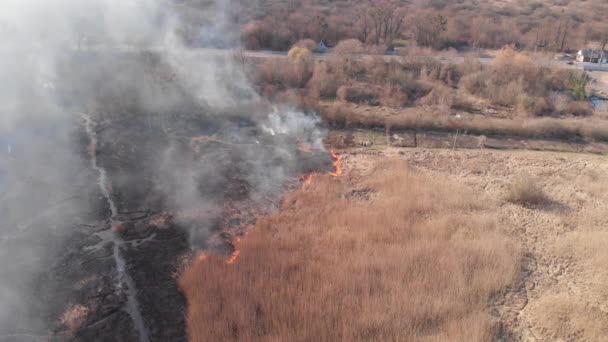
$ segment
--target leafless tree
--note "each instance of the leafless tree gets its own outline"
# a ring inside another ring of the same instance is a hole
[[[366,41],[371,37],[372,41],[377,45],[383,43],[386,45],[391,45],[393,41],[400,33],[404,23],[406,14],[404,9],[400,6],[400,2],[391,0],[371,0],[367,6],[367,10],[360,14],[361,35],[362,41]]]
[[[417,44],[421,46],[437,48],[439,45],[442,32],[446,30],[447,26],[447,19],[439,14],[429,14],[429,15],[417,18],[413,23],[415,36]]]
[[[372,26],[370,17],[368,14],[368,6],[364,6],[357,9],[356,27],[358,32],[357,37],[361,42],[367,42],[371,34],[371,30]]]

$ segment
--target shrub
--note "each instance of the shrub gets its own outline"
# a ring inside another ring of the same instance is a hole
[[[539,205],[549,202],[548,198],[536,181],[528,174],[522,174],[517,176],[511,184],[507,196],[507,200],[513,203],[524,205]]]
[[[583,136],[589,139],[606,142],[608,142],[608,122],[604,120],[593,120],[582,127],[582,132]]]
[[[257,76],[258,82],[262,88],[268,85],[273,85],[280,89],[289,88],[304,88],[313,76],[313,61],[306,57],[308,50],[297,48],[291,50],[294,51],[290,59],[279,59],[265,60],[260,63],[257,70]]]
[[[435,84],[430,93],[425,96],[417,101],[417,104],[421,105],[432,106],[441,106],[451,108],[453,104],[454,100],[454,90],[447,86],[440,84]]]
[[[363,61],[361,69],[362,72],[368,80],[378,83],[382,83],[386,81],[390,81],[386,79],[393,73],[388,71],[388,67],[386,61],[380,56],[366,56]]]
[[[313,61],[306,57],[301,57],[304,59],[300,59],[282,66],[279,63],[278,67],[283,67],[284,78],[287,86],[293,88],[304,88],[313,76]],[[308,55],[310,54],[308,51]]]
[[[452,105],[452,108],[470,112],[472,112],[479,109],[478,108],[475,103],[470,97],[465,94],[461,93],[463,92],[458,92],[454,97]]]
[[[289,58],[294,61],[299,61],[308,58],[310,58],[311,52],[312,51],[304,47],[299,47],[295,46],[289,50],[288,55]]]
[[[334,48],[333,51],[336,54],[359,54],[365,52],[365,48],[363,43],[357,39],[348,39],[340,41]]]
[[[385,86],[381,93],[380,100],[380,105],[388,107],[401,107],[405,105],[408,101],[408,97],[399,87],[389,86]]]
[[[594,113],[594,109],[592,104],[587,101],[574,101],[567,104],[566,108],[563,110],[563,114],[578,116],[590,116]]]
[[[542,116],[552,114],[554,110],[553,106],[546,98],[542,97],[532,97],[525,95],[519,95],[518,98],[518,108],[520,111],[532,116]]]
[[[339,87],[346,82],[346,76],[341,68],[335,66],[332,68],[329,63],[316,63],[314,67],[313,75],[308,84],[309,88],[319,94],[320,97],[329,98],[335,97]]]
[[[463,77],[460,81],[460,87],[465,90],[471,94],[479,96],[484,96],[484,92],[486,89],[485,77],[483,72],[474,72]]]
[[[371,105],[378,105],[380,96],[379,91],[376,87],[363,83],[355,83],[357,84],[342,85],[337,91],[337,98],[344,102],[361,103],[365,103]]]
[[[587,100],[586,86],[587,84],[587,79],[584,75],[578,78],[574,78],[572,81],[573,85],[572,86],[572,91],[573,95],[577,100],[582,101]]]

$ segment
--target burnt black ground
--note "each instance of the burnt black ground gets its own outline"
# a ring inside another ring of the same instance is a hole
[[[247,139],[255,137],[256,130],[235,120],[221,126],[206,126],[204,120],[196,124],[180,122],[172,126],[166,122],[156,125],[143,121],[103,121],[97,127],[98,142],[97,151],[98,164],[106,170],[112,184],[112,196],[118,208],[122,240],[126,242],[121,250],[127,264],[127,271],[135,283],[139,305],[151,341],[183,341],[187,340],[184,314],[186,302],[178,286],[178,274],[186,259],[193,254],[193,247],[212,249],[216,252],[229,254],[232,248],[229,234],[219,234],[221,230],[252,222],[256,206],[267,206],[269,202],[278,201],[285,188],[279,180],[267,193],[261,194],[251,178],[250,161],[243,156],[243,150],[260,156],[264,167],[286,166],[287,177],[280,180],[297,179],[298,175],[329,167],[329,157],[325,154],[304,154],[292,164],[275,156],[273,142],[265,144],[249,144]],[[52,268],[39,279],[40,291],[51,308],[48,318],[54,328],[53,341],[137,341],[138,337],[130,318],[124,309],[127,298],[124,292],[117,288],[117,270],[112,256],[113,244],[109,242],[101,248],[91,251],[91,247],[98,246],[102,240],[96,234],[110,234],[109,209],[98,189],[92,195],[89,215],[63,244]],[[169,158],[169,166],[174,165],[178,173],[193,167],[195,175],[200,169],[197,186],[200,195],[220,206],[233,201],[245,210],[236,215],[225,210],[214,216],[177,222],[172,215],[175,208],[167,188],[172,182],[167,180],[166,155],[169,146],[175,155]],[[63,314],[73,305],[82,305],[90,310],[74,331],[60,321]],[[213,133],[225,143],[205,143],[199,152],[195,152],[190,143],[190,137]],[[244,129],[248,132],[235,138],[233,129]],[[91,171],[90,184],[95,185],[95,174]],[[208,240],[212,236],[216,238],[210,245]],[[159,217],[164,219],[163,224],[158,224]],[[86,157],[85,145],[81,154]]]
[[[285,192],[285,183],[309,172],[329,170],[332,159],[325,153],[310,154],[298,151],[299,139],[291,134],[270,134],[263,127],[272,107],[254,101],[237,86],[230,95],[242,102],[233,108],[211,109],[201,103],[160,58],[146,54],[119,56],[99,54],[61,61],[53,94],[66,114],[56,121],[27,123],[46,135],[32,143],[26,139],[20,144],[14,143],[13,155],[0,155],[0,181],[12,182],[13,174],[27,185],[14,203],[0,203],[2,234],[18,237],[3,245],[0,255],[11,266],[1,270],[0,276],[28,273],[9,285],[23,288],[22,309],[0,327],[0,341],[138,341],[135,327],[125,308],[127,296],[124,288],[119,288],[117,266],[113,256],[111,211],[97,184],[98,173],[89,162],[89,140],[79,119],[81,113],[95,122],[97,165],[105,169],[111,184],[111,196],[119,212],[121,243],[127,271],[135,283],[140,310],[151,341],[186,341],[184,317],[186,303],[178,287],[177,276],[195,247],[230,254],[232,247],[230,226],[251,224],[256,212],[266,212]],[[59,213],[55,221],[42,216],[29,225],[21,224],[38,215],[37,208],[50,208],[52,213]],[[11,259],[11,255],[30,255],[26,248],[36,248],[36,254],[26,262]],[[202,209],[204,215],[180,217],[179,213]],[[194,147],[191,138],[200,136],[213,138]],[[59,129],[70,130],[72,139],[64,141]],[[50,169],[55,171],[48,185],[42,182]],[[59,206],[56,198],[64,202],[63,191],[72,196]],[[15,156],[30,162],[22,165]],[[45,136],[62,138],[56,142]],[[32,267],[21,273],[23,265]],[[47,108],[30,108],[41,112]],[[5,165],[12,168],[5,174]],[[31,210],[22,210],[31,203]],[[55,189],[67,185],[69,189]]]

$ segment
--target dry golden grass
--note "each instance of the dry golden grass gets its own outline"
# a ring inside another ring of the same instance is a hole
[[[442,131],[451,131],[462,130],[472,134],[517,136],[531,138],[566,139],[581,139],[604,142],[608,141],[608,122],[598,118],[577,119],[537,118],[530,119],[512,118],[507,119],[499,118],[491,118],[479,115],[468,115],[463,113],[461,119],[447,112],[430,108],[406,108],[394,113],[390,111],[379,110],[372,107],[363,108],[343,103],[325,105],[319,108],[322,115],[329,124],[337,126],[349,126],[371,128],[380,128],[402,130],[414,129]]]
[[[549,200],[547,196],[534,178],[532,178],[529,174],[523,173],[516,177],[511,184],[507,196],[508,201],[524,205],[540,205],[549,202]]]
[[[258,223],[239,244],[240,256],[233,264],[227,265],[224,258],[213,256],[196,262],[182,275],[181,284],[188,301],[188,328],[190,341],[410,341],[489,341],[496,337],[498,329],[487,308],[490,298],[501,291],[513,281],[519,268],[517,251],[498,231],[498,223],[488,212],[488,201],[455,184],[414,173],[401,163],[389,162],[378,165],[368,177],[354,181],[346,175],[338,179],[327,176],[316,176],[310,185],[288,197],[280,212]]]
[[[608,318],[605,312],[596,307],[590,307],[581,301],[573,300],[566,292],[542,297],[537,301],[531,303],[529,308],[531,315],[541,318],[536,321],[540,329],[553,341],[593,341],[604,342],[608,341]]]

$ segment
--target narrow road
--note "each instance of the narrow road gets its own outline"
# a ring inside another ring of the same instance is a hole
[[[287,58],[287,52],[279,51],[263,50],[255,51],[251,50],[229,49],[200,48],[191,50],[192,53],[214,56],[239,56],[247,58],[263,59],[280,58]],[[538,65],[550,67],[555,67],[569,69],[578,69],[582,70],[586,66],[597,66],[597,64],[589,63],[583,63],[575,62],[572,64],[568,64],[567,61],[544,59],[536,59],[532,61]],[[445,63],[461,64],[468,59],[464,56],[447,57],[443,56],[427,56],[421,55],[419,56],[409,56],[416,58],[432,58]],[[313,53],[312,56],[314,60],[327,60],[331,55],[331,53]],[[476,59],[483,64],[487,65],[494,61],[494,57],[477,57]],[[380,55],[387,61],[397,59],[403,56],[399,55]],[[357,58],[363,58],[371,56],[379,56],[368,54],[357,54]]]

